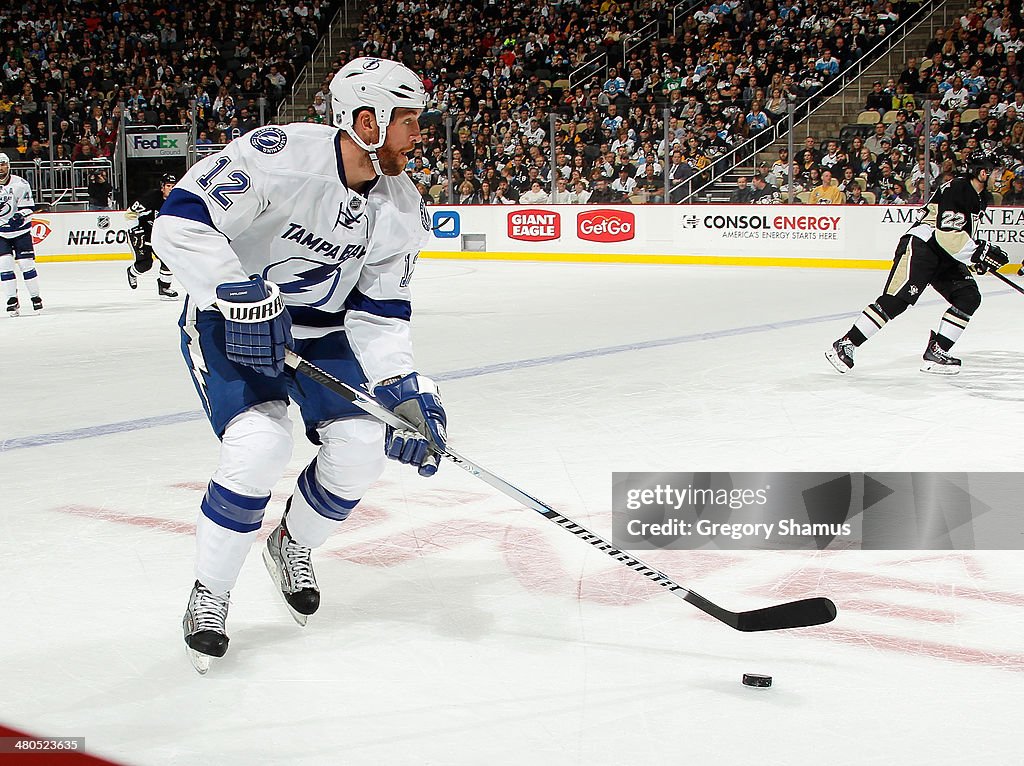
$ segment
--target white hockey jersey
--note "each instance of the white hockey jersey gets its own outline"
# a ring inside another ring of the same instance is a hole
[[[212,308],[219,283],[245,281],[255,274],[277,284],[292,317],[294,338],[311,338],[344,329],[370,383],[414,371],[409,322],[411,315],[410,279],[421,247],[429,239],[429,219],[418,191],[406,175],[379,178],[365,197],[347,188],[339,143],[339,130],[324,125],[297,123],[255,129],[192,167],[167,198],[154,225],[152,243],[157,256],[167,263],[199,309]]]
[[[31,188],[28,182],[20,176],[11,174],[7,183],[0,186],[0,236],[9,239],[14,239],[30,231],[32,215],[34,211],[34,204]],[[20,212],[24,219],[22,223],[16,226],[11,224],[11,218]]]

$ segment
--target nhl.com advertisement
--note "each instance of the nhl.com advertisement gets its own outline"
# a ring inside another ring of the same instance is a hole
[[[49,257],[90,256],[128,256],[131,250],[128,240],[128,230],[134,227],[136,221],[126,219],[124,211],[103,211],[99,212],[64,213],[56,214],[37,214],[33,217],[31,233],[36,256],[44,260]]]

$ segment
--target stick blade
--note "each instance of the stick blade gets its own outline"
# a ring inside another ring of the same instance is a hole
[[[769,631],[814,626],[831,622],[837,617],[836,605],[828,598],[816,597],[739,613],[732,627],[743,632]]]

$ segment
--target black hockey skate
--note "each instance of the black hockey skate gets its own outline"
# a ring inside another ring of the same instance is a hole
[[[923,363],[920,370],[927,373],[946,375],[954,375],[960,372],[962,363],[960,359],[952,356],[938,344],[936,332],[931,331],[929,342],[923,357]]]
[[[183,619],[183,631],[187,654],[193,666],[202,675],[208,671],[211,659],[223,657],[227,650],[229,639],[226,633],[226,621],[230,599],[230,592],[220,596],[214,594],[197,580],[192,590],[186,612]]]
[[[9,317],[15,317],[19,316],[20,305],[16,296],[8,299],[6,310]]]
[[[127,279],[130,289],[135,290],[138,285],[138,274],[135,269],[133,264],[127,268],[126,275],[127,273]]]
[[[158,295],[161,300],[173,301],[178,299],[179,294],[171,288],[170,283],[158,282]]]
[[[32,307],[35,312],[40,312],[43,308],[43,303],[41,297],[36,296],[31,298]]]
[[[856,348],[846,335],[833,343],[831,349],[825,352],[826,358],[839,373],[844,374],[854,367],[853,353]]]
[[[316,612],[319,606],[320,595],[311,563],[311,549],[297,543],[291,538],[286,526],[287,515],[291,502],[290,498],[281,522],[270,535],[263,553],[263,558],[266,568],[280,591],[293,618],[301,626],[305,626],[308,616]]]

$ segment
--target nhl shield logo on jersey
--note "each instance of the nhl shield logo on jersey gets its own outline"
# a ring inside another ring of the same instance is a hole
[[[287,142],[287,136],[283,130],[277,127],[271,126],[253,131],[250,141],[253,147],[262,153],[269,154],[276,154],[284,148]]]
[[[421,199],[420,204],[421,222],[425,231],[431,231],[431,223],[430,218],[427,212],[425,201]]]

